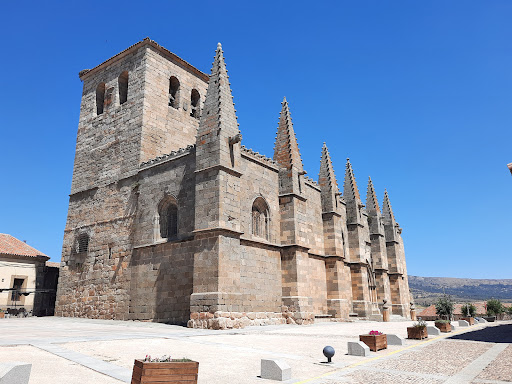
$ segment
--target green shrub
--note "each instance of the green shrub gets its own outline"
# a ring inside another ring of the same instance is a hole
[[[453,301],[452,301],[450,296],[444,295],[442,295],[444,296],[439,298],[435,305],[437,315],[443,319],[449,320],[451,319],[453,315],[454,307]]]
[[[463,316],[470,317],[475,317],[476,313],[476,308],[473,304],[469,303],[467,303],[461,307],[461,312]]]
[[[450,324],[451,322],[449,320],[439,319],[434,321],[436,322],[434,323]]]
[[[504,312],[504,308],[503,305],[499,299],[491,299],[487,301],[485,305],[487,316],[497,316]]]
[[[512,305],[508,307],[507,308],[506,310],[509,315],[512,315]]]

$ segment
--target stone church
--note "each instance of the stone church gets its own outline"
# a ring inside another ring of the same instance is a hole
[[[411,297],[409,291],[401,229],[395,219],[387,192],[381,209],[370,178],[364,205],[359,192],[351,163],[347,160],[343,189],[339,189],[327,147],[321,148],[321,167],[317,183],[305,174],[287,100],[282,102],[273,160],[242,146],[243,130],[239,130],[222,48],[218,44],[210,76],[204,73],[150,39],[144,39],[92,69],[79,72],[83,89],[67,222],[65,227],[56,312],[57,316],[153,321],[216,329],[282,323],[310,324],[316,319],[341,321],[353,318],[382,319],[383,305],[396,317],[410,318]]]

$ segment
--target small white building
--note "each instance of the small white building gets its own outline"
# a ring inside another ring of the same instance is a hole
[[[58,276],[58,265],[48,262],[49,257],[36,249],[8,234],[0,234],[0,309],[7,310],[19,310],[23,308],[26,312],[32,311],[34,315],[48,315],[53,314],[56,287]]]

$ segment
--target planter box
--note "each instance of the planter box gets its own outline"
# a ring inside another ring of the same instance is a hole
[[[449,323],[441,323],[435,322],[435,326],[442,332],[446,333],[451,332],[451,324]]]
[[[199,363],[194,361],[188,362],[146,362],[135,359],[131,384],[158,383],[178,383],[197,384],[198,376],[198,369]]]
[[[0,312],[0,319],[5,317],[5,313],[4,312]]]
[[[380,335],[360,335],[359,337],[360,341],[361,341],[367,345],[371,351],[377,352],[379,350],[388,348],[387,347],[387,336],[384,334]]]
[[[491,322],[495,322],[496,320],[496,316],[485,316],[483,317],[486,321]]]
[[[411,339],[419,339],[419,340],[423,339],[428,338],[428,335],[426,327],[421,327],[423,328],[417,327],[407,327],[408,338]]]
[[[474,325],[475,323],[475,321],[473,317],[464,317],[460,319],[463,320],[464,320],[468,322],[470,326]]]

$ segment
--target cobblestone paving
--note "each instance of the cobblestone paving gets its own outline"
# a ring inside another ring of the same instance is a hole
[[[407,372],[414,372],[432,374],[436,374],[453,375],[468,365],[476,358],[493,346],[489,344],[467,341],[463,342],[448,340],[443,340],[432,344],[430,344],[418,350],[408,352],[375,364],[376,368],[397,370]]]
[[[356,384],[395,384],[399,383],[402,384],[406,383],[417,384],[442,384],[446,379],[437,379],[428,377],[426,378],[400,373],[395,373],[383,372],[376,375],[375,372],[363,370],[358,370],[344,378],[324,381],[322,384],[343,384],[347,383]]]
[[[501,352],[495,360],[484,369],[477,379],[490,380],[494,380],[507,381],[512,382],[512,345],[509,345],[505,350]]]

